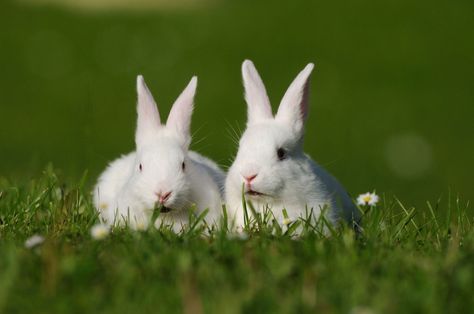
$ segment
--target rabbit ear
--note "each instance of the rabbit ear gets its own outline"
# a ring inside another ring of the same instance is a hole
[[[190,131],[191,121],[192,111],[193,113],[194,98],[197,86],[197,77],[193,76],[191,80],[183,91],[176,100],[173,105],[168,117],[167,121],[166,126],[173,129],[177,131],[178,135],[182,136],[185,141],[186,147],[189,143],[191,138]]]
[[[314,67],[314,63],[309,63],[298,75],[291,84],[283,97],[276,115],[275,119],[289,125],[295,132],[297,136],[303,136],[304,124],[308,113],[309,97],[309,81],[310,75]]]
[[[265,87],[252,61],[248,60],[245,60],[242,65],[242,73],[245,92],[245,97],[248,107],[248,124],[252,124],[259,121],[273,118],[272,111],[269,99],[267,95]]]
[[[137,127],[135,137],[137,147],[144,145],[153,139],[156,134],[160,128],[160,118],[157,106],[150,91],[149,90],[144,80],[143,76],[139,75],[137,78],[137,92],[138,96],[137,107]]]

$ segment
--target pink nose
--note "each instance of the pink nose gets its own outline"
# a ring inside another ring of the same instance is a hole
[[[257,176],[257,174],[251,174],[253,175],[245,176],[244,177],[244,178],[247,184],[250,184],[252,180],[253,181]]]
[[[171,195],[172,192],[171,191],[163,193],[161,192],[155,194],[157,195],[159,199],[159,203],[162,204],[163,204],[168,200]]]

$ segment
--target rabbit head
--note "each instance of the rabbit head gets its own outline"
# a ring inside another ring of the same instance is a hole
[[[304,184],[299,177],[301,173],[301,167],[299,160],[306,158],[302,149],[305,122],[308,112],[309,78],[314,66],[311,62],[298,75],[289,87],[280,103],[277,113],[273,116],[270,102],[263,83],[251,60],[245,60],[242,66],[243,81],[245,89],[245,97],[248,107],[247,127],[240,140],[238,152],[234,162],[229,171],[227,182],[228,194],[241,195],[243,186],[247,198],[253,201],[265,203],[271,203],[289,197],[297,191],[299,185]]]
[[[157,106],[142,76],[137,76],[137,91],[138,95],[137,110],[138,118],[135,138],[136,146],[136,155],[130,179],[127,187],[135,198],[144,208],[151,209],[159,207],[164,211],[185,209],[190,205],[189,200],[190,189],[188,176],[190,176],[188,149],[191,140],[190,129],[194,98],[197,84],[197,78],[193,77],[188,85],[174,103],[168,117],[166,124],[162,124]]]

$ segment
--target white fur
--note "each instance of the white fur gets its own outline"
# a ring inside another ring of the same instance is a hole
[[[213,222],[217,220],[221,211],[223,186],[225,178],[224,172],[212,161],[192,151],[187,151],[191,140],[190,127],[194,96],[198,80],[194,76],[188,85],[172,106],[166,125],[162,125],[156,104],[142,77],[138,75],[137,82],[138,103],[137,108],[136,151],[121,157],[111,163],[100,176],[93,192],[94,203],[103,221],[110,225],[123,225],[127,223],[133,228],[146,228],[149,224],[154,208],[159,207],[157,194],[171,191],[171,195],[164,205],[172,210],[167,213],[161,213],[155,224],[174,224],[174,230],[179,231],[187,222],[190,208],[195,207],[198,214],[204,210],[209,209],[207,221]],[[185,165],[184,171],[182,167],[183,161]]]
[[[315,218],[319,217],[322,209],[327,207],[327,218],[334,223],[341,218],[348,220],[357,219],[358,215],[356,208],[344,188],[327,172],[302,151],[304,125],[308,111],[309,78],[313,67],[311,63],[298,75],[286,92],[280,104],[277,114],[273,117],[266,90],[258,73],[251,61],[245,60],[242,66],[242,71],[245,90],[246,101],[248,105],[248,117],[247,128],[241,138],[238,152],[234,162],[228,172],[226,183],[226,202],[229,210],[235,220],[236,227],[241,228],[244,223],[242,201],[242,187],[245,192],[252,190],[265,194],[257,196],[246,194],[245,199],[249,201],[260,211],[267,205],[271,208],[275,216],[281,223],[284,219],[282,209],[286,209],[290,219],[295,220],[306,215],[306,209],[312,209]],[[283,148],[287,153],[285,159],[281,160],[276,156],[278,148]],[[249,189],[244,178],[257,174]]]

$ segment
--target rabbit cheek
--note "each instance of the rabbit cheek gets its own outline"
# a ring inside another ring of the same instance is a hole
[[[267,194],[271,195],[275,198],[279,198],[285,185],[285,180],[279,178],[279,174],[277,170],[272,168],[266,176],[262,177],[262,183],[259,185],[265,190],[269,192]]]
[[[176,184],[174,187],[174,191],[170,198],[168,200],[165,205],[170,208],[174,211],[181,210],[186,210],[189,205],[188,206],[189,192],[189,188],[188,184],[184,183],[179,183],[181,184]]]

